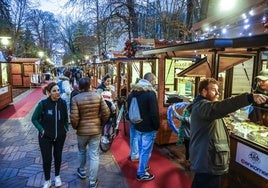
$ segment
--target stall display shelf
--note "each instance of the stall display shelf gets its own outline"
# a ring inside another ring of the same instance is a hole
[[[268,149],[268,127],[261,125],[259,125],[249,121],[245,121],[237,122],[234,121],[230,118],[225,118],[227,126],[230,131],[231,134],[235,135],[251,142],[260,146]]]

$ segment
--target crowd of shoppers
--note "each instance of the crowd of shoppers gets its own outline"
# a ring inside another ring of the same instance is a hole
[[[105,75],[101,83],[95,91],[91,89],[91,80],[87,77],[80,78],[78,82],[78,86],[71,98],[71,92],[73,89],[71,82],[71,72],[67,70],[60,79],[62,80],[64,89],[66,94],[60,94],[60,87],[55,82],[51,82],[44,88],[44,92],[48,97],[39,102],[32,116],[32,122],[39,132],[38,136],[39,144],[43,161],[43,167],[45,178],[44,188],[51,187],[51,171],[52,159],[54,156],[55,166],[55,186],[61,186],[60,170],[63,146],[68,128],[68,111],[70,115],[71,126],[76,130],[78,147],[78,156],[80,164],[77,170],[77,175],[82,179],[86,178],[87,151],[89,148],[89,183],[90,187],[97,187],[98,181],[97,176],[99,165],[99,145],[102,132],[102,127],[109,122],[110,115],[115,111],[115,106],[112,99],[110,90],[111,78],[109,74]],[[198,88],[199,93],[187,108],[187,116],[175,113],[175,116],[183,123],[188,124],[184,129],[184,140],[186,151],[186,160],[190,160],[191,164],[191,169],[194,173],[194,178],[192,184],[192,188],[206,187],[211,188],[219,188],[221,185],[221,176],[228,173],[230,158],[230,147],[228,131],[222,118],[228,114],[246,106],[253,104],[256,106],[264,105],[268,98],[266,95],[268,91],[268,70],[263,70],[257,77],[257,88],[254,94],[245,93],[219,101],[219,86],[218,81],[213,78],[207,78],[200,81]],[[127,104],[130,104],[133,97],[137,97],[138,105],[140,110],[142,121],[135,124],[130,122],[130,160],[139,162],[136,174],[137,181],[149,181],[154,179],[154,175],[149,173],[150,168],[149,163],[157,132],[160,126],[158,104],[156,91],[154,87],[156,79],[155,75],[149,72],[144,75],[143,79],[139,79],[132,87],[130,93],[127,97]],[[256,116],[257,110],[250,112]]]

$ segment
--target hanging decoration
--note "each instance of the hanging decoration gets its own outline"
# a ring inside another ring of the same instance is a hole
[[[265,8],[264,11],[264,15],[262,21],[262,23],[265,29],[265,32],[268,31],[268,8]]]
[[[135,57],[135,55],[138,49],[139,44],[140,45],[138,41],[137,40],[133,40],[132,42],[129,40],[128,39],[125,43],[124,54],[126,56],[129,58],[131,57]]]

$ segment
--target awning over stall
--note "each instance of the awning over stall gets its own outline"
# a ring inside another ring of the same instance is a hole
[[[237,38],[231,39],[211,39],[203,41],[194,42],[176,45],[167,47],[157,48],[152,50],[144,51],[142,55],[149,55],[153,56],[155,55],[166,54],[167,57],[199,57],[200,55],[213,54],[216,50],[218,54],[233,54],[248,55],[252,50],[261,49],[268,49],[268,33],[263,35],[259,35],[248,37]]]
[[[145,51],[142,53],[145,55],[158,56],[163,55],[167,58],[171,58],[178,57],[195,58],[196,62],[192,65],[179,73],[178,76],[211,76],[212,71],[211,58],[212,55],[217,54],[219,58],[218,72],[222,72],[236,65],[244,62],[251,58],[259,51],[264,51],[268,50],[268,34],[263,35],[259,35],[248,37],[229,39],[211,39],[203,41],[182,44]]]
[[[203,76],[210,75],[212,74],[211,65],[208,61],[206,57],[187,68],[181,72],[176,75],[179,76]],[[219,72],[222,72],[231,68],[236,65],[244,62],[253,57],[249,56],[226,56],[222,55],[220,57]]]
[[[11,63],[35,63],[41,60],[38,58],[13,58],[11,61]]]

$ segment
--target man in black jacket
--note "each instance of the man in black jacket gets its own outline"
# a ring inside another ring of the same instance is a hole
[[[139,108],[142,121],[134,125],[137,132],[138,138],[139,162],[137,173],[137,181],[148,181],[154,179],[154,175],[148,173],[149,166],[148,164],[151,154],[156,136],[157,131],[159,128],[159,113],[156,92],[153,86],[155,84],[156,76],[152,73],[146,73],[143,79],[139,80],[139,81],[134,87],[133,85],[132,91],[128,97],[127,101],[128,105],[128,109],[133,97],[137,98]]]

